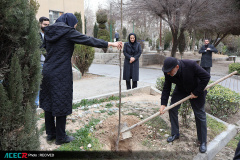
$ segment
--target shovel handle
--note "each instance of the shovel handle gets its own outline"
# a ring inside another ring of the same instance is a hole
[[[121,133],[128,131],[138,126],[139,125],[140,125],[158,116],[159,114],[160,116],[160,112],[158,112],[153,115],[137,123],[126,129],[121,131]],[[237,74],[237,71],[235,71],[230,74],[218,80],[213,83],[212,83],[207,86],[206,86],[204,90],[206,90],[215,85],[228,78],[234,75],[235,74]],[[188,96],[173,104],[167,107],[163,110],[164,112],[169,110],[182,103],[190,99],[191,97],[191,95]]]

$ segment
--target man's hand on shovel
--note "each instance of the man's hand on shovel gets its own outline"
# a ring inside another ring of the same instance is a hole
[[[160,115],[164,114],[165,113],[164,110],[166,107],[165,105],[161,105],[160,109],[159,112],[160,110]],[[195,96],[192,92],[191,94],[191,98],[189,99],[193,99],[198,97],[199,96]]]
[[[189,99],[193,99],[198,97],[199,96],[195,96],[192,92],[191,94],[191,98]]]
[[[165,113],[165,112],[162,111],[167,107],[165,105],[161,105],[160,109],[160,113],[161,115]]]

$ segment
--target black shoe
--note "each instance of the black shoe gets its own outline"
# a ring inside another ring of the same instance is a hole
[[[63,143],[68,143],[74,140],[75,138],[71,136],[65,136],[65,138],[63,139],[58,140],[57,138],[55,144],[58,145],[65,144]]]
[[[179,134],[175,134],[171,136],[169,138],[168,136],[167,142],[172,142],[176,139],[179,139]]]
[[[205,153],[207,151],[207,147],[206,142],[204,142],[200,144],[199,150],[201,153]]]
[[[47,139],[46,137],[47,141],[51,141],[55,139],[56,139],[56,135],[47,135]]]

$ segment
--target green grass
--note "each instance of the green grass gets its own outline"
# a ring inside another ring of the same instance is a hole
[[[113,107],[113,104],[112,103],[108,103],[104,106],[107,108],[109,108]]]
[[[139,113],[129,113],[126,115],[130,115],[139,116]]]
[[[108,114],[109,116],[110,114],[110,116],[115,114],[116,112],[109,111]]]
[[[119,108],[119,103],[117,103],[116,106],[117,107]],[[121,103],[121,107],[123,107],[124,103]]]
[[[104,102],[108,102],[114,100],[119,100],[119,97],[117,96],[111,96],[111,97],[103,99],[96,99],[90,100],[84,99],[80,101],[82,102],[74,104],[73,104],[72,108],[75,109],[79,107],[80,106],[89,106],[95,104],[103,103]]]
[[[44,122],[41,126],[41,128],[39,130],[39,134],[42,135],[43,135],[43,133],[45,130],[45,124]]]
[[[227,128],[223,123],[219,122],[216,120],[207,115],[207,125],[210,129],[211,131],[210,138],[214,138],[215,137],[222,132]]]
[[[37,117],[41,118],[45,118],[45,114],[44,113],[40,113]]]
[[[146,139],[143,141],[142,140],[142,145],[143,145],[149,148],[152,148],[152,144],[150,140]]]
[[[228,147],[234,150],[235,151],[237,147],[238,143],[240,140],[240,133],[239,133],[230,141],[229,142],[227,145],[227,147]]]
[[[169,129],[169,127],[165,121],[159,116],[156,117],[151,120],[150,120],[147,122],[145,123],[149,126],[152,126],[152,128],[157,128],[167,130]]]
[[[100,120],[98,119],[94,119],[94,118],[90,120],[89,124],[86,125],[82,128],[76,131],[77,132],[72,134],[70,133],[67,135],[71,135],[76,138],[75,139],[75,140],[69,143],[61,145],[62,146],[58,148],[57,151],[81,151],[80,147],[83,146],[83,149],[87,151],[98,150],[102,149],[101,148],[101,145],[98,140],[98,139],[95,138],[90,130],[91,126],[96,127],[94,126],[100,122]],[[91,148],[87,148],[88,144],[91,144],[92,146]]]
[[[156,137],[156,136],[158,132],[161,136],[163,138],[165,134],[171,134],[169,133],[170,131],[169,126],[167,124],[160,116],[158,116],[154,118],[153,119],[148,121],[149,122],[146,122],[147,125],[152,127],[152,129],[155,128],[155,132],[152,132],[152,136],[155,137]],[[166,131],[168,132],[160,132],[160,129],[164,129]]]
[[[105,110],[100,110],[101,113],[105,113],[107,111]]]

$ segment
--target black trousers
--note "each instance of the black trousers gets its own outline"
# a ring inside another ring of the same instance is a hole
[[[197,131],[198,141],[202,143],[203,142],[207,142],[207,131],[206,114],[204,106],[205,104],[205,99],[207,92],[206,90],[204,93],[198,96],[198,98],[192,99],[190,99],[190,101],[192,108],[194,112],[196,124]],[[178,113],[178,109],[179,109],[181,105],[179,105],[169,110],[169,114],[171,125],[171,133],[172,135],[177,134],[179,134],[179,130]],[[171,101],[171,105],[180,100],[190,95],[182,91],[175,89],[173,93]]]
[[[131,89],[131,78],[130,81],[126,81],[127,90]],[[137,87],[137,81],[132,81],[132,89]]]
[[[45,122],[46,134],[49,135],[56,135],[56,139],[60,140],[61,139],[65,138],[66,134],[65,130],[66,126],[66,116],[64,116],[56,117],[56,125],[55,123],[55,119],[54,121],[55,117],[53,115],[52,117],[52,112],[49,112],[45,111]]]
[[[208,72],[210,75],[211,68],[212,67],[201,67]]]
[[[233,160],[239,160],[240,158],[240,140],[239,142],[235,152],[235,156],[234,156]]]

